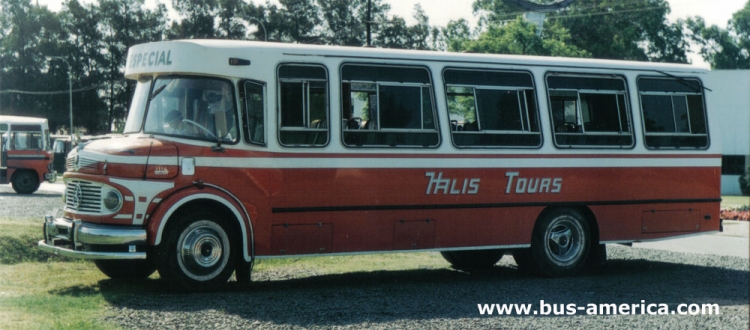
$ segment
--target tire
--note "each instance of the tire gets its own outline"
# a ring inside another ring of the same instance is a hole
[[[20,194],[32,194],[39,188],[40,184],[38,177],[34,171],[26,170],[15,173],[13,177],[12,186],[15,191]]]
[[[492,249],[490,250],[476,250],[454,251],[441,251],[441,255],[456,269],[467,270],[488,269],[493,267],[504,255],[504,250]]]
[[[557,209],[545,214],[536,225],[532,234],[531,251],[534,260],[540,271],[547,276],[558,277],[574,275],[586,265],[590,250],[590,236],[588,224],[584,216],[574,209]]]
[[[168,225],[164,234],[165,238],[160,245],[156,247],[156,254],[157,268],[161,277],[171,289],[178,291],[188,291],[192,292],[207,291],[217,288],[227,282],[234,270],[235,254],[239,249],[231,235],[230,227],[219,213],[212,213],[200,208],[193,208],[170,219],[173,223]]]
[[[155,272],[156,268],[153,264],[147,260],[95,260],[94,262],[100,271],[112,279],[124,280],[127,279],[135,280],[140,279],[145,279]]]

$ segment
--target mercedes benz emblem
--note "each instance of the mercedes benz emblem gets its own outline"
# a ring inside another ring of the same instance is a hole
[[[72,197],[73,201],[73,205],[77,210],[80,206],[81,202],[83,198],[82,194],[82,190],[80,186],[80,184],[76,183],[74,187],[74,192]]]

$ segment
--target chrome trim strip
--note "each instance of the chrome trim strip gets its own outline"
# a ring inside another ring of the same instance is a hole
[[[255,259],[273,259],[280,258],[299,257],[342,256],[377,254],[406,253],[425,252],[457,251],[466,250],[479,250],[498,249],[509,250],[525,248],[530,248],[530,244],[518,244],[514,245],[500,245],[492,246],[470,247],[455,247],[437,248],[421,249],[399,250],[387,250],[369,251],[347,252],[325,253],[298,254],[282,255],[266,255],[256,256]]]
[[[65,248],[49,245],[43,240],[38,241],[38,248],[43,251],[57,255],[74,258],[87,259],[95,260],[96,259],[121,260],[146,260],[146,252],[103,252],[81,251],[77,251]]]
[[[79,243],[103,245],[145,245],[147,238],[146,230],[138,228],[127,228],[85,224],[76,227],[77,241]]]

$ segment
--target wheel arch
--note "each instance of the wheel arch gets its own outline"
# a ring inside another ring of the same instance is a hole
[[[234,221],[230,221],[231,225],[238,229],[241,236],[243,259],[248,262],[254,260],[254,242],[252,222],[250,216],[247,211],[234,196],[225,193],[221,191],[206,191],[209,189],[205,189],[200,192],[194,192],[181,196],[173,196],[161,202],[161,205],[168,205],[168,208],[158,208],[152,215],[152,221],[158,219],[158,222],[149,222],[149,233],[153,235],[153,245],[156,246],[160,244],[164,235],[165,230],[179,212],[192,207],[201,207],[217,208],[229,216],[233,217]],[[250,254],[247,247],[250,247]]]

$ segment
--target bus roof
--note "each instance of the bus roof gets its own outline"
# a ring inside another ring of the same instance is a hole
[[[435,62],[453,65],[503,65],[518,69],[533,67],[553,67],[559,70],[572,69],[592,69],[655,72],[667,72],[671,74],[704,74],[708,70],[687,64],[673,64],[615,60],[515,55],[479,54],[356,47],[308,45],[251,41],[223,40],[177,40],[142,44],[130,47],[125,72],[126,78],[137,79],[139,75],[183,73],[190,74],[208,74],[222,76],[244,76],[259,68],[275,67],[279,62],[323,62],[327,57],[362,62],[379,62],[383,61],[409,63],[424,63]],[[235,66],[229,65],[230,57],[250,61],[250,65]]]
[[[17,124],[43,124],[47,123],[47,119],[45,118],[30,117],[22,116],[18,116],[0,115],[0,123]]]

